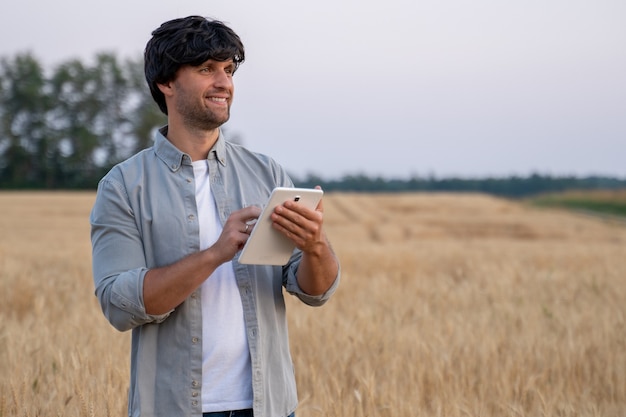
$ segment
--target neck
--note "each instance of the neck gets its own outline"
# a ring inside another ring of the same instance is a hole
[[[191,157],[192,161],[206,159],[210,150],[215,144],[219,136],[219,128],[208,130],[203,130],[191,129],[175,124],[168,124],[167,139],[182,152],[186,153]]]

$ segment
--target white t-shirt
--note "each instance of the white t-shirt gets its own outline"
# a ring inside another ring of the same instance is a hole
[[[231,261],[219,266],[214,272],[201,286],[203,331],[203,355],[202,412],[224,411],[251,408],[253,399],[250,357],[240,296]],[[218,216],[215,201],[210,188],[210,182],[207,160],[193,161],[196,190],[196,200],[198,211],[201,250],[208,248],[216,242],[222,231],[222,226]]]

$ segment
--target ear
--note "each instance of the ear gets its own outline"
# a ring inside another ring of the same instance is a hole
[[[168,82],[161,84],[163,83],[157,83],[157,86],[162,93],[167,97],[172,95],[172,90],[173,90],[171,81],[168,81]]]

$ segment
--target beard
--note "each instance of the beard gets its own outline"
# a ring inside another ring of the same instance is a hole
[[[227,107],[216,112],[206,107],[202,103],[195,100],[196,95],[190,94],[181,94],[182,99],[176,103],[176,110],[182,117],[186,125],[199,130],[212,130],[218,128],[229,120],[230,114],[230,103]]]

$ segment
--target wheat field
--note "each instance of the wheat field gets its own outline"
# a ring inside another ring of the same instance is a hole
[[[288,296],[290,334],[300,397],[298,417],[335,416],[626,416],[626,223],[528,206],[480,194],[402,194],[374,195],[329,193],[325,198],[327,232],[342,262],[343,280],[334,298],[322,308],[313,309]],[[130,333],[118,333],[104,320],[93,294],[88,217],[94,193],[47,193],[0,192],[0,416],[126,416]]]

